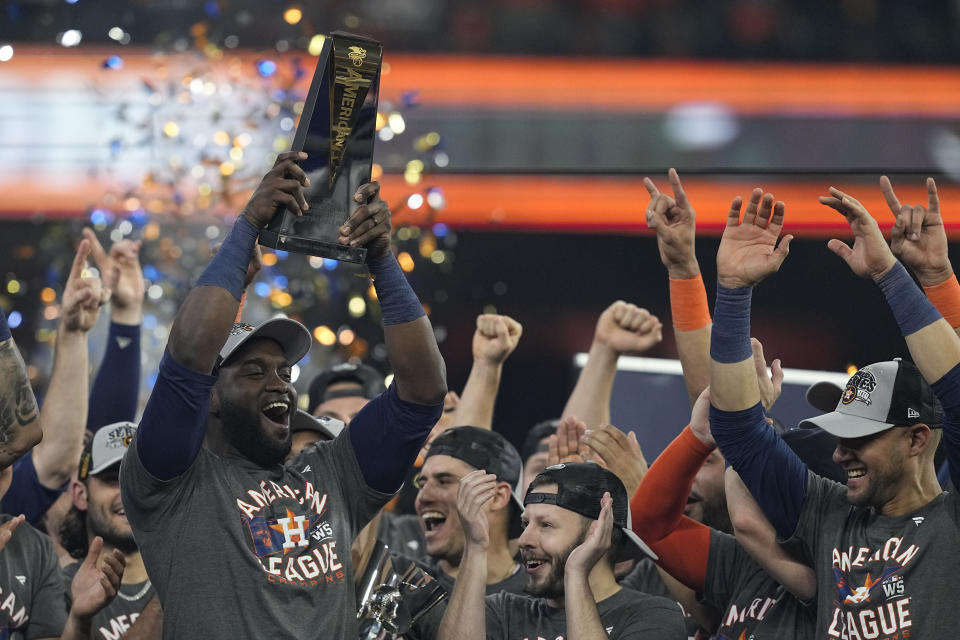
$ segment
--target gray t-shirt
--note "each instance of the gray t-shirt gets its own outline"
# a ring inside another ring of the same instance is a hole
[[[711,529],[710,546],[702,599],[722,613],[720,625],[716,634],[718,638],[752,638],[756,640],[807,640],[813,637],[816,614],[814,605],[806,606],[766,573],[731,535]]]
[[[670,592],[659,572],[656,564],[651,558],[641,558],[630,572],[619,581],[620,585],[638,592],[657,596],[673,600],[674,596]],[[688,637],[696,637],[699,630],[699,625],[694,617],[687,612],[678,601],[683,616]]]
[[[155,589],[148,579],[145,583],[121,584],[116,597],[105,607],[101,611],[94,615],[91,621],[91,637],[95,640],[116,640],[123,637],[155,594]],[[63,578],[68,610],[72,603],[71,583],[80,566],[80,562],[75,562],[61,569]]]
[[[956,551],[960,538],[960,504],[956,494],[945,492],[915,512],[895,517],[878,515],[872,509],[853,507],[846,500],[846,487],[810,473],[807,493],[797,528],[791,541],[799,542],[813,562],[818,585],[816,637],[833,640],[905,638],[921,640],[957,637],[957,596],[954,586],[960,573],[960,554]]]
[[[432,640],[436,638],[456,580],[444,572],[433,558],[428,557],[421,560],[415,559],[416,564],[439,582],[446,592],[447,597],[430,609],[406,635],[409,639]],[[522,594],[526,580],[526,575],[519,563],[509,577],[499,582],[486,585],[486,595],[491,595],[503,592],[517,594]]]
[[[27,640],[38,638],[60,637],[66,623],[68,611],[64,607],[64,591],[57,556],[50,539],[28,524],[21,524],[13,533],[11,538],[0,553],[0,639]],[[0,523],[10,521],[11,515],[1,515]]]
[[[677,603],[667,599],[637,592],[625,588],[596,604],[601,622],[606,631],[607,637],[616,640],[686,640],[687,636],[682,615]],[[486,635],[489,640],[519,640],[541,638],[563,640],[566,633],[566,617],[564,609],[550,607],[545,599],[505,593],[500,593],[486,597]]]
[[[188,470],[170,481],[160,481],[141,465],[135,438],[124,458],[119,477],[124,505],[144,560],[164,608],[164,637],[217,639],[314,637],[353,638],[357,636],[353,567],[350,554],[353,537],[391,497],[369,487],[363,479],[346,430],[336,439],[309,447],[285,464],[264,469],[250,462],[222,459],[204,447]]]

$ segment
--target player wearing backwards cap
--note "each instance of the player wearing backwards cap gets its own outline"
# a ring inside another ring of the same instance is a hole
[[[838,437],[834,458],[847,471],[847,487],[813,475],[773,431],[766,427],[749,356],[749,317],[752,286],[779,268],[787,253],[788,236],[774,249],[784,218],[783,204],[755,189],[740,222],[741,199],[734,200],[717,256],[718,293],[711,347],[711,428],[715,439],[780,534],[801,546],[814,565],[817,581],[817,638],[947,638],[955,626],[952,595],[944,591],[960,571],[960,556],[955,552],[960,509],[955,494],[941,491],[932,461],[942,432],[955,482],[960,455],[960,339],[921,292],[887,246],[876,222],[858,201],[833,187],[821,202],[845,215],[855,238],[852,248],[835,238],[827,244],[857,275],[877,281],[899,325],[917,367],[902,361],[881,362],[861,369],[850,380],[835,411],[810,421]],[[935,186],[928,180],[931,206],[936,204]],[[943,405],[942,430],[940,413],[934,394]]]
[[[296,163],[306,155],[285,152],[265,176],[222,245],[179,310],[151,397],[121,468],[121,495],[145,563],[164,608],[164,637],[228,638],[309,635],[322,630],[326,637],[345,638],[356,636],[356,609],[349,546],[356,533],[396,491],[440,411],[445,389],[445,370],[428,319],[390,251],[390,213],[376,183],[363,185],[354,196],[359,206],[340,230],[340,243],[366,247],[385,326],[385,339],[395,379],[390,388],[363,408],[336,440],[310,447],[284,464],[290,445],[290,418],[297,405],[290,369],[310,348],[310,333],[300,324],[280,317],[255,328],[233,323],[259,229],[271,219],[278,206],[307,209],[302,189],[308,178]]]
[[[469,473],[461,480],[457,504],[466,540],[460,572],[438,636],[443,640],[550,637],[576,640],[601,638],[678,640],[686,638],[681,612],[675,602],[619,587],[613,574],[614,561],[650,552],[630,530],[628,498],[621,482],[614,474],[592,463],[572,463],[548,467],[534,479],[526,496],[523,518],[525,528],[519,542],[526,569],[526,596],[502,592],[484,597],[484,578],[487,574],[487,550],[491,539],[484,506],[497,493],[497,477],[482,470]]]
[[[162,613],[155,597],[155,590],[148,576],[121,501],[118,479],[120,463],[136,431],[137,426],[129,421],[104,426],[93,437],[82,457],[77,476],[71,483],[70,490],[73,505],[61,530],[62,540],[73,558],[80,560],[86,555],[95,538],[101,538],[104,552],[119,551],[125,560],[125,570],[115,597],[88,621],[90,637],[101,640],[114,640],[121,637],[159,637],[162,626]],[[77,573],[81,563],[76,562],[63,568],[66,589]],[[68,591],[68,604],[71,599]]]

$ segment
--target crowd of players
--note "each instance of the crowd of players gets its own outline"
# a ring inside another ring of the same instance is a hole
[[[478,316],[471,373],[460,395],[447,390],[444,364],[428,319],[392,254],[390,213],[374,182],[358,189],[356,210],[340,230],[340,243],[366,247],[394,380],[387,389],[376,370],[350,362],[320,373],[310,384],[308,411],[300,410],[290,371],[311,347],[311,333],[293,319],[275,318],[256,327],[239,322],[244,292],[260,268],[257,235],[279,205],[306,210],[301,154],[286,153],[266,175],[178,312],[151,396],[137,422],[143,283],[136,242],[122,241],[104,250],[93,231],[85,230],[64,289],[54,369],[42,408],[38,408],[19,352],[0,310],[0,494],[0,638],[358,638],[356,585],[385,544],[397,566],[413,563],[445,589],[446,597],[417,617],[402,635],[418,639],[661,638],[888,640],[948,637],[952,624],[952,578],[960,573],[956,542],[960,506],[949,486],[960,478],[960,288],[949,261],[935,184],[928,178],[928,206],[901,204],[886,177],[880,186],[896,222],[888,242],[873,216],[853,197],[832,187],[820,201],[848,220],[854,243],[828,242],[854,274],[878,284],[906,341],[910,356],[858,369],[844,389],[825,383],[812,386],[807,398],[823,415],[788,430],[767,416],[782,386],[783,371],[750,336],[751,288],[777,271],[789,252],[785,205],[761,190],[733,201],[717,255],[717,294],[712,317],[695,252],[695,213],[675,171],[669,172],[670,196],[646,178],[648,219],[669,277],[672,323],[691,406],[688,425],[655,425],[679,434],[649,467],[634,435],[609,424],[611,391],[619,355],[644,352],[662,340],[661,320],[633,304],[617,300],[599,317],[588,359],[559,418],[532,426],[519,452],[491,427],[502,368],[522,337],[522,326],[507,316]],[[88,383],[87,336],[104,305],[110,306],[109,341],[93,384]],[[97,265],[99,277],[84,277],[88,259]]]

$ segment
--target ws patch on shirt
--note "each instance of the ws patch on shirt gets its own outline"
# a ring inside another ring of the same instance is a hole
[[[918,555],[920,549],[917,544],[905,544],[903,538],[894,536],[877,548],[851,546],[844,550],[833,548],[832,561],[837,592],[828,633],[828,638],[842,640],[894,640],[909,639],[914,622],[911,606],[912,598],[902,573]]]
[[[326,516],[328,495],[317,491],[311,482],[305,481],[302,489],[263,480],[257,489],[251,489],[235,500],[243,523],[250,534],[251,550],[260,561],[269,582],[304,587],[315,587],[321,584],[343,583],[347,576],[338,553],[334,527]],[[289,506],[291,498],[295,502],[293,509],[285,505],[282,514],[276,514],[270,507],[276,500],[283,500]]]

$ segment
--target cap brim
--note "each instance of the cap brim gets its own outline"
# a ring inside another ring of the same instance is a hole
[[[890,429],[895,425],[847,414],[837,411],[828,413],[805,420],[800,423],[801,428],[813,426],[818,427],[830,434],[840,438],[857,438],[875,434]]]
[[[92,468],[87,472],[87,476],[100,474],[115,465],[119,465],[121,462],[127,449],[125,448],[119,452],[121,454],[114,459],[107,460],[96,467]]]
[[[840,386],[832,382],[823,381],[811,385],[806,391],[805,396],[806,402],[819,411],[826,413],[833,412],[839,404],[843,391]]]
[[[522,533],[522,514],[524,510],[524,506],[522,501],[515,491],[511,491],[511,502],[515,508],[508,525],[508,539],[518,539]]]
[[[294,415],[291,424],[291,432],[313,431],[324,435],[327,439],[332,440],[336,438],[345,428],[345,424],[341,421],[330,418],[321,419],[311,415],[305,411],[301,410],[297,410]]]
[[[659,559],[658,555],[630,529],[626,528],[622,528],[624,536],[624,541],[618,554],[616,561],[620,561],[628,559],[639,559],[645,556],[650,558],[655,561]]]
[[[228,353],[220,353],[224,364],[249,341],[256,338],[267,338],[276,341],[282,348],[289,364],[296,364],[310,350],[312,337],[308,329],[300,323],[289,318],[281,316],[264,322],[248,333],[240,340],[233,344]]]

